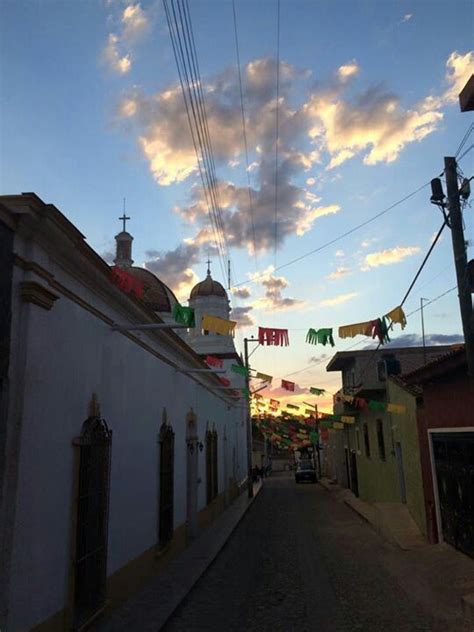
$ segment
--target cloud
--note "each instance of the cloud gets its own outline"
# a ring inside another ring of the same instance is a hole
[[[352,292],[353,293],[342,294],[332,298],[321,301],[320,304],[322,306],[334,306],[346,303],[347,302],[358,296],[358,293]]]
[[[345,82],[359,73],[360,68],[356,60],[352,60],[352,61],[346,64],[339,67],[337,73],[340,81]]]
[[[344,267],[337,267],[336,270],[329,274],[327,278],[333,280],[335,280],[339,279],[348,274],[351,273],[351,269]]]
[[[344,251],[339,249],[339,250],[336,251],[335,256],[341,258],[345,256],[345,255]]]
[[[449,86],[443,96],[443,100],[449,103],[453,103],[457,102],[459,95],[473,72],[474,62],[474,52],[472,51],[463,55],[454,50],[450,55],[447,61],[446,66],[447,70],[445,79]]]
[[[242,299],[246,299],[250,297],[251,293],[248,287],[242,286],[244,287],[233,288],[232,290],[232,294],[238,298]]]
[[[278,277],[273,274],[274,266],[269,266],[263,274],[259,273],[249,274],[250,279],[259,283],[265,290],[264,296],[256,300],[253,305],[257,309],[262,309],[268,312],[281,311],[285,311],[301,307],[306,303],[301,300],[282,296],[284,291],[290,284],[284,276]]]
[[[242,307],[237,307],[233,308],[231,314],[230,318],[235,321],[237,321],[237,328],[243,328],[253,326],[255,323],[254,319],[251,317],[249,313],[253,308],[252,306],[246,306]]]
[[[110,69],[119,74],[125,74],[129,72],[131,68],[131,60],[129,54],[121,56],[119,52],[119,37],[113,33],[109,33],[106,46],[103,52],[103,59]]]
[[[141,36],[150,26],[149,21],[139,3],[138,4],[126,6],[124,10],[121,18],[123,26],[122,38],[127,40],[134,39]]]
[[[103,252],[100,254],[101,257],[107,264],[112,265],[116,256],[116,252],[112,250],[108,250]]]
[[[110,33],[107,38],[107,42],[102,54],[103,59],[109,69],[118,74],[124,75],[131,71],[132,63],[132,46],[149,30],[150,22],[149,18],[139,3],[135,4],[128,4],[123,10],[120,17],[120,23],[115,31]]]
[[[374,85],[350,100],[344,98],[343,87],[313,94],[308,108],[314,120],[315,125],[311,133],[316,143],[323,144],[331,156],[327,169],[333,169],[359,153],[364,152],[363,162],[367,165],[374,165],[380,162],[393,162],[408,143],[421,140],[434,131],[443,117],[442,113],[425,107],[425,103],[416,105],[411,109],[403,109],[398,96],[380,85]]]
[[[413,14],[411,13],[406,13],[402,19],[402,23],[405,23],[411,20],[413,16]]]
[[[200,279],[190,267],[200,261],[200,248],[196,244],[190,243],[182,243],[173,250],[165,252],[154,250],[150,250],[145,253],[148,258],[145,262],[144,267],[157,275],[176,295],[179,300],[186,300],[189,296],[190,291]]]
[[[246,248],[250,254],[254,249],[254,235],[257,252],[269,250],[281,246],[288,237],[296,234],[300,236],[311,230],[319,219],[339,211],[340,205],[333,203],[324,203],[305,188],[296,184],[296,180],[320,160],[320,152],[313,147],[307,132],[312,124],[304,107],[290,107],[289,96],[298,89],[298,82],[307,74],[284,62],[280,63],[279,140],[279,157],[276,214],[277,218],[275,230],[275,118],[276,114],[275,85],[276,62],[267,58],[250,61],[244,68],[243,75],[246,98],[247,134],[249,148],[256,148],[249,156],[252,179],[251,198],[254,224],[250,220],[251,211],[248,188],[228,182],[218,182],[223,223],[229,247]],[[153,177],[159,185],[166,186],[197,176],[196,157],[180,87],[171,86],[151,96],[135,90],[125,95],[118,109],[119,118],[129,121],[126,129],[136,134],[139,148],[147,160]],[[240,101],[237,68],[229,68],[203,82],[209,131],[213,146],[214,159],[217,167],[242,164],[243,150]],[[177,210],[185,221],[196,223],[199,230],[208,225],[208,209],[202,185],[198,184],[191,191],[189,200]]]
[[[451,345],[463,343],[464,339],[462,335],[458,334],[429,334],[425,336],[425,343],[427,346],[446,345]],[[403,347],[422,346],[423,343],[422,336],[417,334],[403,334],[394,339],[389,343],[384,346],[386,347]]]
[[[317,223],[330,222],[329,216],[342,211],[336,200],[322,200],[306,188],[316,184],[316,177],[308,175],[317,167],[323,173],[359,156],[366,165],[395,161],[410,143],[418,142],[436,130],[443,118],[442,107],[453,101],[453,96],[466,74],[473,55],[454,52],[448,57],[445,78],[448,86],[440,96],[429,96],[406,107],[398,95],[383,85],[375,84],[361,91],[356,88],[360,67],[354,59],[335,69],[331,78],[308,86],[308,73],[282,61],[280,65],[280,98],[277,105],[275,97],[276,61],[270,58],[253,59],[241,70],[246,98],[246,124],[253,183],[250,189],[237,183],[218,181],[218,187],[223,227],[229,248],[245,249],[251,254],[280,248],[290,236],[301,236],[317,228]],[[152,95],[136,89],[125,95],[118,109],[118,118],[127,122],[123,129],[133,134],[157,184],[166,186],[192,179],[189,195],[175,210],[185,222],[195,226],[196,232],[193,238],[196,244],[212,243],[205,192],[197,180],[198,170],[180,85],[171,85]],[[203,80],[202,87],[216,168],[243,165],[244,149],[242,139],[240,98],[237,68],[231,67]],[[275,120],[277,106],[279,117],[279,157],[278,174],[275,170]],[[135,9],[134,20],[140,14]]]
[[[397,246],[397,247],[368,254],[364,259],[365,265],[364,269],[375,267],[382,265],[389,265],[401,262],[405,258],[416,254],[420,252],[420,247],[403,247]]]

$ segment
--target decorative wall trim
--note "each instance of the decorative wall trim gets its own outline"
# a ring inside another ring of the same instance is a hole
[[[55,301],[60,298],[60,296],[52,292],[39,283],[32,281],[24,281],[20,283],[21,298],[25,302],[32,303],[49,311],[53,306]]]
[[[32,271],[45,280],[61,295],[67,298],[105,323],[112,326],[113,320],[57,281],[53,275],[36,263],[24,259],[15,253],[14,258],[14,265],[26,271]],[[115,332],[128,338],[136,344],[168,365],[176,369],[179,366],[173,361],[164,356],[132,333],[128,331]],[[205,384],[189,374],[188,377],[209,392],[226,404],[229,405],[229,399],[214,390],[213,386]],[[178,336],[177,340],[181,342]],[[217,382],[217,375],[215,379]]]

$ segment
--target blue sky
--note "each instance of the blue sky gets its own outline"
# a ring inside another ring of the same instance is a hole
[[[274,202],[272,195],[275,170],[276,0],[259,3],[236,1],[236,7],[257,231],[257,257],[253,256],[237,77],[232,2],[189,1],[206,102],[234,274],[233,282],[249,290],[246,299],[234,294],[233,303],[249,326],[238,331],[237,344],[260,325],[290,328],[289,349],[259,349],[254,356],[257,370],[283,377],[322,358],[321,364],[294,376],[302,386],[323,384],[334,392],[339,377],[325,373],[323,355],[333,351],[304,343],[307,328],[332,327],[376,318],[398,305],[442,221],[438,209],[429,203],[429,187],[362,230],[301,261],[276,272],[272,269],[316,248],[405,196],[443,171],[443,155],[453,155],[473,116],[460,113],[456,95],[473,68],[472,40],[473,14],[470,2],[429,2],[323,2],[281,1],[280,62],[280,126],[277,219],[278,249],[274,252]],[[33,191],[59,208],[86,235],[90,244],[105,257],[112,249],[125,196],[134,242],[134,261],[155,271],[185,299],[192,284],[203,276],[209,246],[208,225],[163,8],[157,1],[28,1],[2,2],[1,65],[2,97],[0,186],[2,193]],[[450,236],[446,231],[406,305],[408,313],[419,306],[420,297],[434,298],[455,285]],[[456,292],[452,292],[426,309],[424,326],[431,336],[461,333]],[[421,333],[419,313],[412,316],[404,333],[415,337]],[[459,164],[466,175],[473,175],[473,151]],[[473,239],[472,220],[466,212],[466,238]],[[355,342],[336,339],[336,352]],[[213,263],[214,274],[221,280],[217,261]],[[249,276],[266,270],[255,282]]]

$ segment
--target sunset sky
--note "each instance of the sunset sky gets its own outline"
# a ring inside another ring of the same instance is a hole
[[[331,356],[360,340],[337,338],[338,326],[380,317],[399,304],[442,221],[440,210],[429,202],[429,186],[366,227],[297,262],[284,265],[330,241],[416,190],[443,171],[443,157],[454,155],[473,118],[471,113],[460,113],[457,95],[473,71],[473,11],[471,2],[419,1],[281,1],[278,196],[275,212],[277,1],[249,2],[235,0],[253,203],[252,226],[242,128],[232,2],[189,0],[232,267],[234,315],[241,325],[235,338],[240,352],[243,336],[256,335],[258,326],[289,328],[289,348],[258,348],[251,360],[258,371],[298,382],[300,390],[288,401],[317,401],[304,390],[311,385],[335,392],[341,376],[324,371]],[[207,254],[211,253],[213,276],[225,284],[210,238],[209,221],[163,8],[160,2],[8,0],[2,3],[1,193],[35,192],[46,202],[53,203],[85,234],[90,245],[110,262],[125,196],[135,264],[147,266],[168,284],[185,303],[191,287],[205,275]],[[450,234],[446,230],[405,306],[407,314],[419,307],[420,297],[433,299],[456,285]],[[462,330],[455,290],[426,308],[425,325],[429,343],[456,343]],[[408,318],[408,328],[394,330],[396,344],[420,343],[421,324],[419,312]],[[334,327],[336,348],[304,343],[309,328]],[[471,240],[468,256],[472,259],[474,240],[472,209],[465,209],[466,238]],[[459,162],[467,178],[474,172],[473,150]],[[331,396],[320,398],[321,408],[330,410]],[[283,392],[276,387],[268,395],[279,398]],[[463,147],[466,151],[474,141],[474,132]],[[370,341],[364,338],[356,348],[363,349]]]

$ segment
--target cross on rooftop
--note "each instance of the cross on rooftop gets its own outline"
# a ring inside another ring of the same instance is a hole
[[[124,216],[117,218],[123,222],[123,232],[126,232],[126,221],[131,219],[129,218],[131,217],[126,216],[125,211],[123,215]]]
[[[208,256],[207,265],[207,274],[210,275],[211,273],[210,268],[211,262]]]

